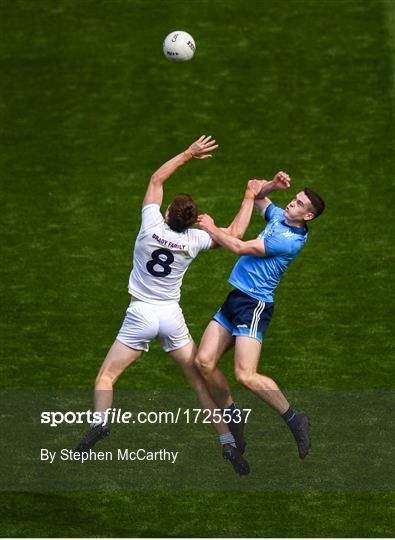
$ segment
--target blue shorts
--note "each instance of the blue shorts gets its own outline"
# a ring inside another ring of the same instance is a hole
[[[213,318],[217,322],[227,330],[234,336],[240,336],[249,337],[257,340],[261,343],[264,334],[271,320],[274,308],[274,304],[257,300],[235,288],[228,296],[225,302]]]

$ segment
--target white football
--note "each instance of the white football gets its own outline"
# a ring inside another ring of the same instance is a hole
[[[186,32],[182,31],[174,31],[165,38],[163,45],[163,51],[165,56],[171,61],[179,63],[185,62],[191,60],[195,53],[196,49],[196,45],[192,36]]]

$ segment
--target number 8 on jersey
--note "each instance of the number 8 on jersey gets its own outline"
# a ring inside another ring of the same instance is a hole
[[[162,248],[155,250],[152,254],[152,259],[147,262],[146,267],[149,273],[152,275],[160,277],[164,277],[170,274],[172,269],[170,265],[174,262],[174,255],[169,250]],[[157,268],[162,267],[162,270],[158,271]]]

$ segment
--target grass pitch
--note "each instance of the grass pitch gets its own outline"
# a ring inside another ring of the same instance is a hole
[[[309,240],[301,255],[291,266],[277,292],[276,311],[262,350],[261,369],[287,390],[393,390],[393,338],[389,321],[393,320],[391,220],[393,206],[394,148],[393,106],[394,2],[373,1],[190,1],[48,1],[6,0],[0,4],[1,120],[1,294],[1,384],[3,389],[82,389],[91,386],[99,366],[120,325],[128,301],[127,288],[134,237],[139,229],[139,209],[149,176],[163,161],[181,151],[201,133],[213,134],[221,145],[214,160],[190,163],[166,184],[165,205],[178,191],[188,191],[219,224],[227,225],[237,210],[247,179],[271,176],[279,169],[291,172],[294,191],[307,185],[320,192],[328,204],[325,214],[311,226]],[[1,536],[394,536],[394,494],[388,491],[300,492],[157,492],[153,492],[0,493]],[[236,258],[222,250],[199,257],[184,279],[182,306],[196,341],[230,288],[225,281]],[[187,389],[185,380],[155,344],[150,354],[120,379],[119,388],[149,390]],[[198,43],[194,60],[184,65],[171,65],[161,54],[162,39],[175,28],[189,31]],[[256,215],[247,236],[252,239],[262,228]],[[222,362],[226,373],[233,382],[231,356]],[[289,199],[288,192],[272,198],[280,205]]]

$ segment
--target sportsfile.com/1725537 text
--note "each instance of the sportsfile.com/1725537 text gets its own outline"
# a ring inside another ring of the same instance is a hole
[[[210,423],[219,423],[222,421],[225,423],[239,423],[243,420],[246,424],[252,409],[240,409],[226,410],[216,409],[184,408],[180,407],[172,411],[137,411],[139,412],[126,411],[116,408],[110,408],[103,412],[95,412],[91,410],[83,411],[43,411],[40,418],[41,424],[47,424],[51,427],[57,427],[62,424],[78,424],[91,423],[95,422],[105,424],[145,424]]]

